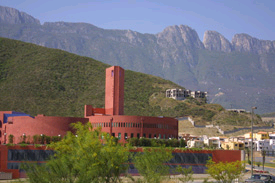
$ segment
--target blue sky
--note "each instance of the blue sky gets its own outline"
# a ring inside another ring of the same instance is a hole
[[[222,34],[229,40],[233,38],[234,34],[242,33],[246,33],[259,39],[270,40],[275,40],[275,0],[155,0],[142,1],[106,0],[16,0],[0,0],[0,5],[14,8],[27,13],[40,20],[40,23],[61,21],[70,22],[86,22],[105,29],[130,29],[142,33],[150,33],[155,34],[162,31],[165,27],[173,25],[187,25],[196,30],[202,41],[205,30],[214,30]]]

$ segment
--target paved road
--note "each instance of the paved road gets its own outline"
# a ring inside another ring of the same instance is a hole
[[[266,167],[265,165],[264,171],[265,170],[270,172],[271,174],[275,175],[275,168],[270,167]],[[262,168],[264,168],[262,166],[258,167],[256,167],[258,166],[254,167],[254,169],[261,170],[263,170]],[[249,170],[251,170],[251,165],[246,165],[246,169]]]

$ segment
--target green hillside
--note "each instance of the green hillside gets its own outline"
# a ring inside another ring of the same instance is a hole
[[[0,106],[0,110],[11,110],[24,112],[32,115],[41,114],[60,116],[83,116],[84,104],[90,104],[96,107],[104,107],[105,75],[105,69],[110,66],[90,58],[78,56],[67,52],[55,49],[50,49],[32,44],[3,38],[0,38],[0,91],[1,95]],[[126,70],[125,75],[125,113],[128,115],[157,115],[162,113],[159,108],[150,106],[148,99],[153,93],[162,91],[163,92],[168,88],[180,87],[172,82],[153,76]]]
[[[110,66],[93,59],[76,55],[63,51],[55,49],[51,49],[24,42],[12,40],[4,38],[0,38],[0,94],[1,92],[0,107],[0,111],[10,110],[27,113],[32,115],[43,114],[53,116],[68,116],[83,117],[84,104],[89,104],[95,107],[104,107],[105,75],[105,69]],[[240,117],[233,115],[227,115],[226,120],[223,120],[223,113],[227,114],[222,106],[217,104],[205,104],[205,100],[188,99],[184,101],[178,101],[171,99],[165,98],[165,90],[168,88],[183,88],[170,81],[157,77],[128,70],[125,70],[125,115],[132,115],[161,116],[169,116],[173,117],[180,116],[191,116],[198,122],[202,124],[209,123],[217,123],[222,124],[228,121],[234,125],[234,119],[238,119],[238,123],[244,120],[244,125],[250,120],[247,116]]]

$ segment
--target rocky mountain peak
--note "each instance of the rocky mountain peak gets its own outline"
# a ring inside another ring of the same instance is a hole
[[[275,53],[275,41],[264,40],[260,40],[251,36],[247,34],[235,34],[232,40],[232,44],[234,47],[236,51],[245,52],[249,52],[257,54],[270,53]]]
[[[215,51],[230,52],[232,51],[232,46],[230,42],[222,35],[219,33],[215,31],[207,31],[204,33],[204,37],[203,42],[205,48],[211,51]]]
[[[174,26],[170,26],[166,28],[160,33],[159,33],[156,35],[158,39],[165,39],[167,42],[177,44],[175,45],[181,46],[183,45],[188,46],[199,49],[204,48],[203,44],[202,44],[196,31],[188,26],[184,25],[178,25],[180,26],[175,25]]]
[[[129,43],[136,45],[141,44],[139,45],[143,45],[143,40],[140,38],[142,38],[141,34],[135,31],[130,30],[126,30],[128,31],[125,31],[125,35]]]
[[[13,8],[5,7],[4,6],[0,6],[0,23],[18,24],[39,24],[40,26],[40,21],[27,14],[23,12],[21,12]]]

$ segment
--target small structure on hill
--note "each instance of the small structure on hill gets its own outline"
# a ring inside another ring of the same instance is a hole
[[[244,109],[225,109],[228,111],[239,113],[245,113],[247,111]]]
[[[174,88],[176,89],[167,89],[166,92],[166,97],[168,98],[172,98],[176,100],[183,100],[187,98],[187,97],[198,98],[206,98],[207,96],[207,92],[198,91],[194,91],[182,89]]]

